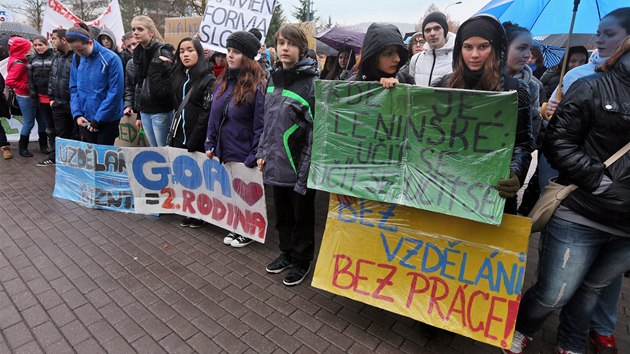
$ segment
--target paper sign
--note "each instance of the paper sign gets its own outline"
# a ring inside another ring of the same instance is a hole
[[[510,348],[521,296],[531,224],[530,219],[508,215],[504,216],[502,224],[498,227],[407,207],[362,200],[350,206],[342,206],[331,196],[326,227],[315,269],[312,286],[380,308],[493,345]]]

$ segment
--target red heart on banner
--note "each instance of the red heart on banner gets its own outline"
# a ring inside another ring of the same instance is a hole
[[[254,182],[248,183],[238,178],[232,179],[232,185],[235,192],[250,206],[252,206],[258,202],[263,195],[263,189],[261,185]]]

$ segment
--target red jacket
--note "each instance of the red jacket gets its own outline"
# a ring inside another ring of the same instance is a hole
[[[11,37],[8,42],[9,46],[8,73],[5,82],[6,85],[14,90],[17,95],[25,96],[29,96],[29,87],[26,56],[29,52],[31,48],[31,42],[21,37]],[[18,60],[21,62],[16,62]]]

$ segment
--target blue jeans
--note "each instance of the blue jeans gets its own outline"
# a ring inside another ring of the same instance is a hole
[[[46,133],[47,124],[45,118],[43,114],[40,110],[33,106],[33,99],[30,97],[16,96],[17,101],[23,116],[24,120],[23,126],[20,132],[21,135],[25,136],[29,136],[34,126],[36,119],[38,126],[38,133]]]
[[[542,328],[545,319],[557,309],[562,309],[558,331],[558,345],[564,349],[581,352],[585,346],[592,317],[603,290],[622,276],[624,272],[630,269],[630,238],[619,237],[591,228],[553,217],[547,227],[545,235],[541,240],[541,248],[539,258],[537,282],[523,295],[515,328],[520,332],[530,336]]]
[[[146,137],[151,147],[162,147],[166,145],[166,140],[169,132],[173,117],[173,111],[161,113],[148,113],[140,112],[143,129]]]
[[[617,315],[617,304],[621,292],[623,281],[623,276],[621,276],[609,286],[603,290],[592,319],[591,329],[601,335],[612,335],[615,330]],[[542,151],[539,149],[538,160],[538,165],[537,169],[538,173],[540,190],[542,191],[551,178],[558,176],[559,172],[552,168]]]

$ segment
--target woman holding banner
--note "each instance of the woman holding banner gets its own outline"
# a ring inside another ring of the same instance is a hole
[[[199,41],[191,38],[183,38],[178,45],[171,78],[173,87],[174,100],[178,108],[174,117],[167,140],[167,145],[178,148],[185,149],[190,152],[205,152],[204,147],[209,113],[212,101],[211,93],[212,87],[216,79],[209,67],[203,59],[203,49]],[[179,225],[185,227],[197,228],[205,225],[202,220],[185,217]]]
[[[251,32],[239,31],[231,34],[227,40],[227,68],[218,77],[213,90],[212,97],[213,104],[210,113],[205,144],[206,155],[210,158],[218,157],[222,163],[227,162],[243,162],[249,169],[257,166],[256,154],[263,127],[264,97],[263,90],[266,84],[263,79],[264,75],[262,68],[254,59],[258,53],[260,42]],[[252,239],[231,232],[223,239],[223,243],[235,247],[244,247],[251,243]]]
[[[510,176],[506,179],[500,179],[496,187],[501,197],[506,198],[505,213],[516,214],[517,208],[516,194],[524,182],[530,164],[533,145],[533,140],[531,132],[530,97],[526,85],[514,78],[505,75],[508,45],[506,34],[500,22],[492,16],[486,15],[481,15],[470,18],[459,27],[453,53],[453,73],[442,77],[436,86],[474,90],[495,91],[517,90],[518,96],[518,112],[516,138],[510,168]]]

